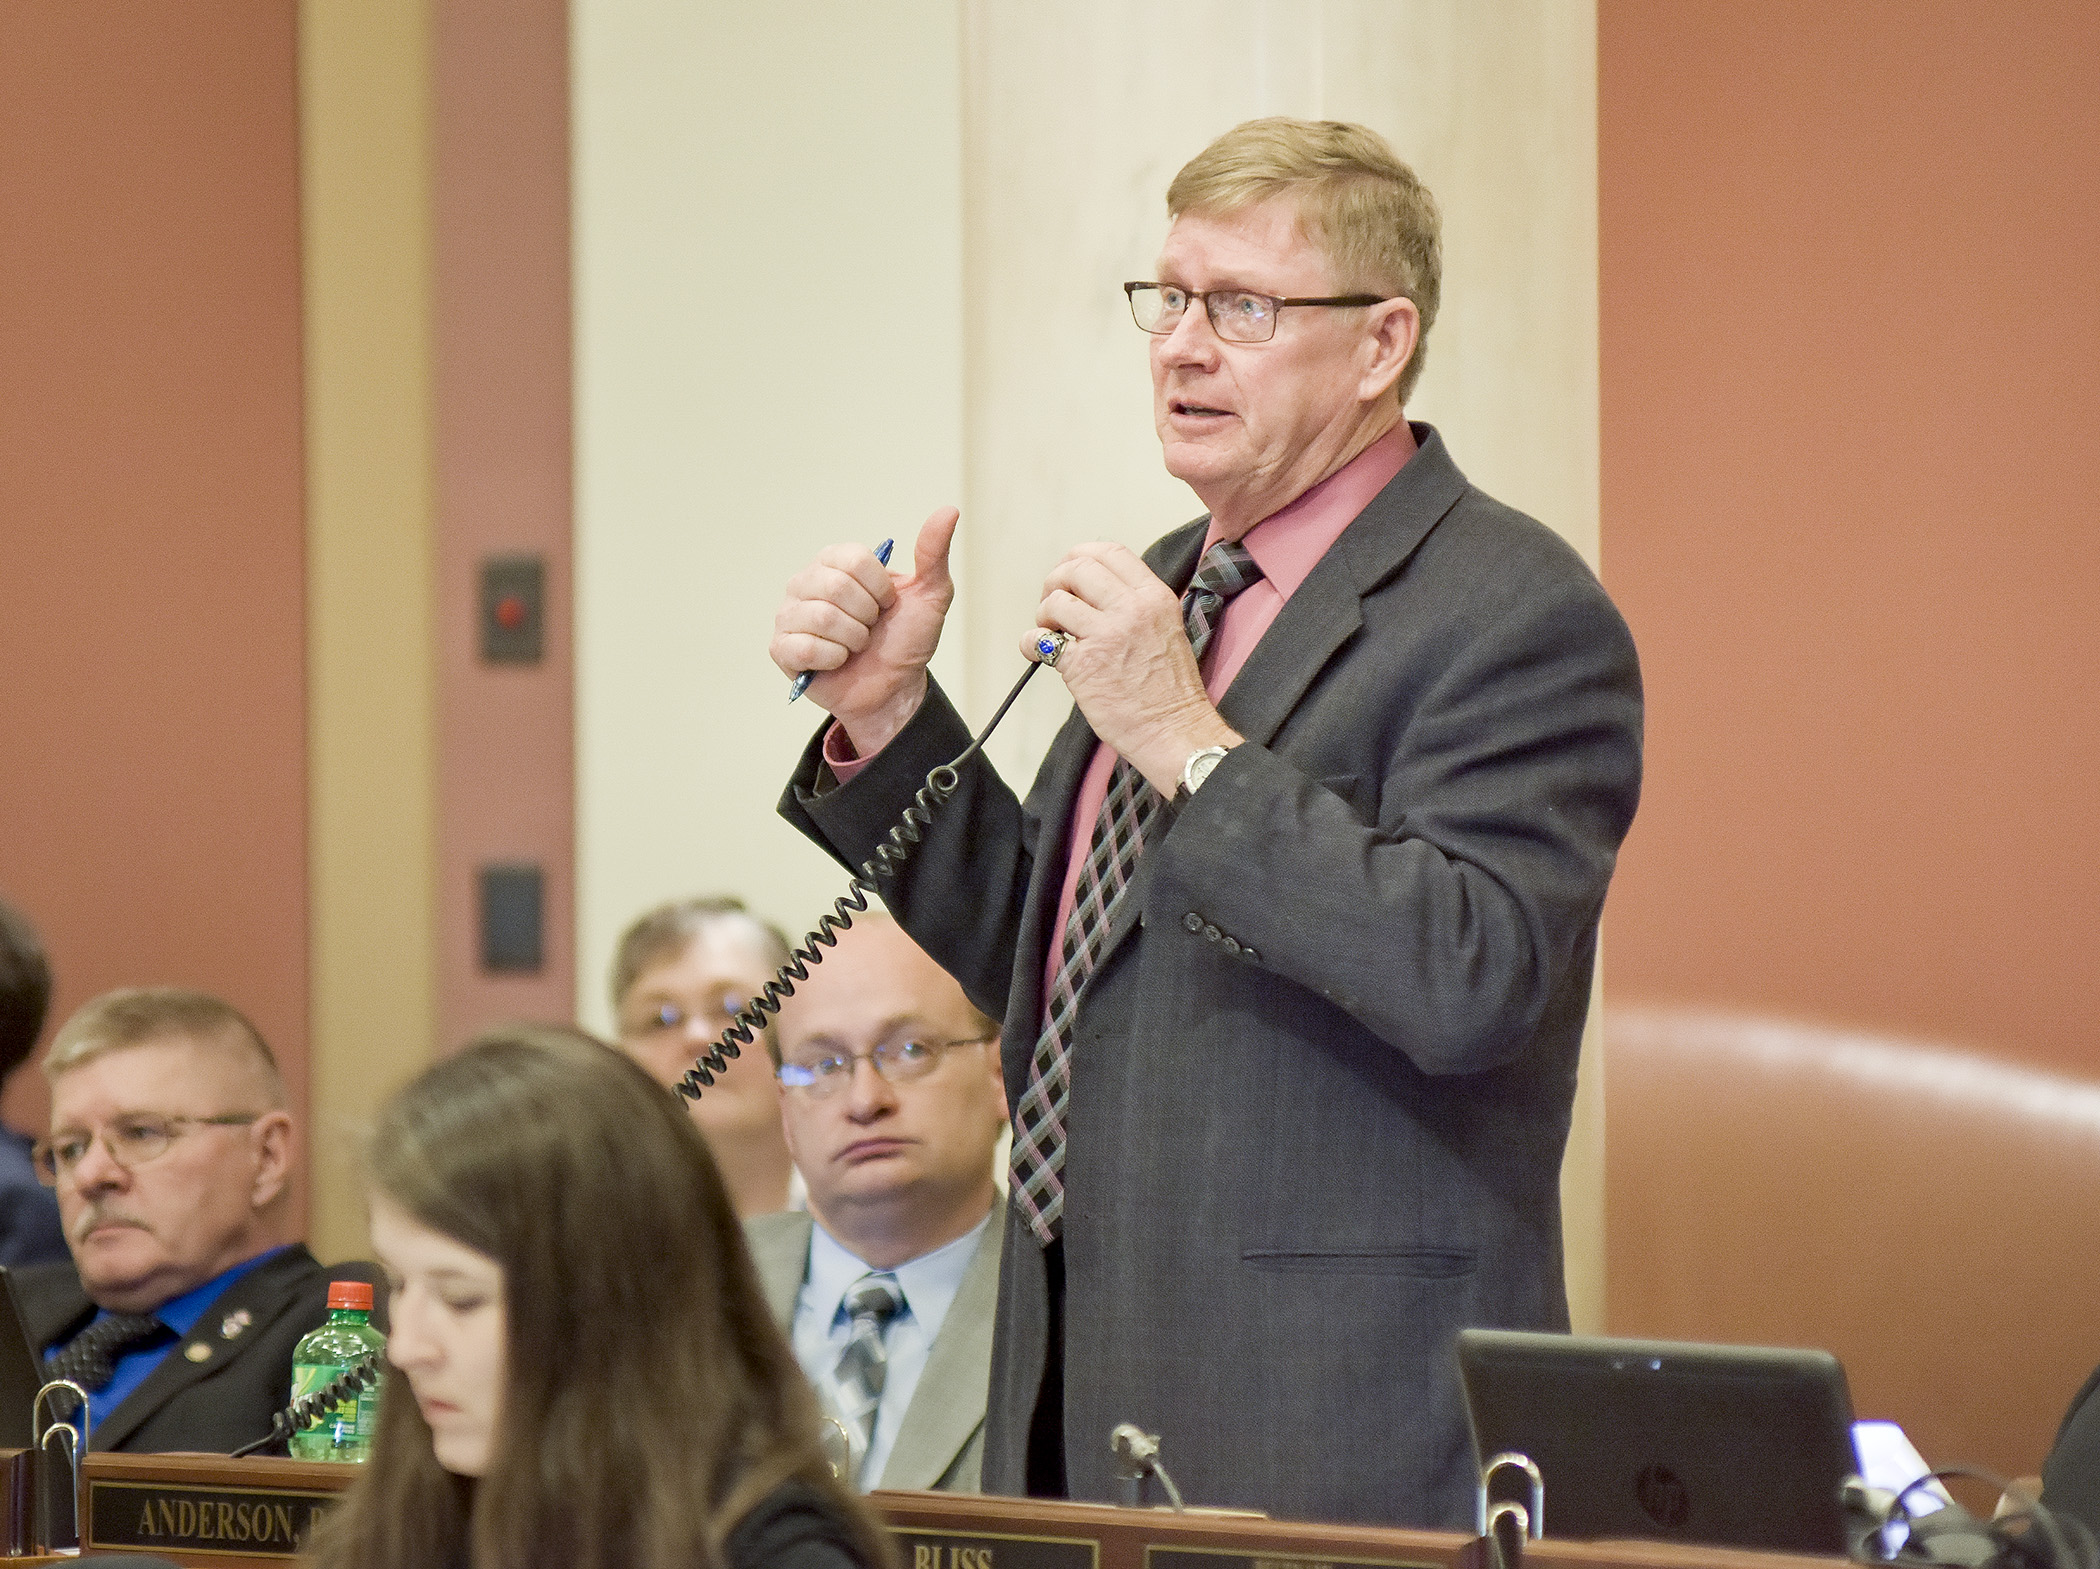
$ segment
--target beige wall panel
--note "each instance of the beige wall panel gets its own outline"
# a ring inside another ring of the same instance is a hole
[[[840,888],[843,875],[774,816],[773,803],[798,749],[821,716],[806,703],[792,708],[764,650],[785,578],[825,542],[897,536],[903,561],[921,518],[961,494],[960,155],[956,13],[952,0],[868,6],[826,0],[784,13],[717,0],[585,0],[571,10],[575,298],[579,1007],[587,1022],[609,1024],[603,984],[618,931],[645,905],[678,894],[729,890],[799,932]]]
[[[976,0],[965,11],[968,534],[973,546],[962,588],[962,627],[974,673],[969,708],[980,719],[1003,690],[1046,569],[1076,541],[1109,537],[1137,547],[1202,509],[1162,468],[1151,426],[1144,340],[1128,320],[1118,283],[1149,275],[1165,229],[1163,193],[1175,170],[1216,134],[1244,118],[1275,113],[1360,120],[1384,132],[1437,193],[1446,214],[1446,286],[1425,375],[1409,412],[1440,425],[1466,472],[1494,494],[1537,515],[1597,559],[1597,469],[1594,10],[1587,0],[1292,4],[1224,0],[1195,9],[1149,0],[1028,7]],[[1602,1103],[1592,1050],[1565,1179],[1571,1301],[1578,1325],[1601,1323]],[[1067,707],[1060,688],[1042,679],[990,750],[1012,779],[1026,779]]]
[[[324,1260],[365,1254],[368,1246],[355,1148],[371,1114],[390,1091],[430,1059],[434,989],[432,519],[429,368],[428,12],[423,0],[307,0],[300,12],[303,247],[305,251],[313,988],[312,1093],[313,1246]]]

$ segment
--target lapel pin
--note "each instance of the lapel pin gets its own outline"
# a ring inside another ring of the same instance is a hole
[[[187,1347],[184,1354],[191,1363],[201,1363],[209,1359],[213,1353],[213,1348],[208,1342],[194,1342]]]
[[[224,1318],[220,1327],[222,1338],[230,1340],[239,1336],[254,1321],[251,1312],[244,1308],[231,1313]]]

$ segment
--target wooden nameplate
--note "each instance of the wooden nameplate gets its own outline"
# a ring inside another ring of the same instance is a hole
[[[358,1473],[353,1465],[268,1458],[94,1453],[84,1465],[83,1552],[151,1552],[184,1564],[227,1566],[290,1562],[302,1550],[314,1523]]]

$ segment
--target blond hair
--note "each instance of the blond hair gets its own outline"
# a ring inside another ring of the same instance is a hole
[[[1300,232],[1328,257],[1338,290],[1373,292],[1408,298],[1419,312],[1420,330],[1415,348],[1397,383],[1404,404],[1423,368],[1427,335],[1438,311],[1441,277],[1441,218],[1433,196],[1378,132],[1347,122],[1271,117],[1244,122],[1216,139],[1178,172],[1166,195],[1170,220],[1187,215],[1228,216],[1272,199],[1287,198],[1295,204]]]
[[[179,1037],[201,1044],[224,1046],[245,1060],[272,1109],[283,1108],[286,1097],[276,1058],[252,1022],[232,1005],[210,994],[174,987],[124,988],[102,994],[79,1009],[60,1027],[40,1067],[51,1081],[107,1053]]]

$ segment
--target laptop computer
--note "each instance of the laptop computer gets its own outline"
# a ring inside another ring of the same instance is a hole
[[[1841,1366],[1829,1352],[1469,1329],[1458,1336],[1458,1355],[1478,1459],[1513,1450],[1529,1457],[1543,1474],[1545,1534],[1573,1538],[1649,1538],[1809,1553],[1843,1553],[1848,1545],[1843,1485],[1857,1470],[1849,1395]]]
[[[31,1410],[37,1392],[48,1379],[41,1359],[30,1343],[19,1315],[8,1270],[0,1266],[0,1449],[31,1448]]]

